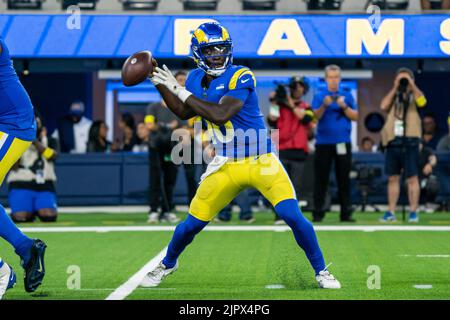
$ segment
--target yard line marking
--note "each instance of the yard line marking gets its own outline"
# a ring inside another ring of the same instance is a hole
[[[417,289],[432,289],[433,286],[431,285],[414,285],[413,287]]]
[[[265,288],[268,289],[285,289],[285,286],[281,284],[269,284],[271,285],[266,285]]]
[[[410,255],[407,254],[403,255],[400,256],[404,257],[411,257],[413,256],[421,258],[450,258],[450,255],[439,254],[431,255],[414,255]]]
[[[22,232],[39,233],[53,233],[76,232],[120,232],[143,231],[147,232],[168,231],[174,231],[176,226],[98,226],[88,227],[29,227],[21,228]],[[362,231],[366,232],[379,231],[450,231],[450,226],[314,226],[315,231]],[[291,230],[288,226],[209,226],[204,229],[206,231],[276,231],[278,232]]]
[[[167,245],[162,251],[148,262],[136,273],[107,297],[105,300],[123,300],[133,292],[139,285],[142,280],[146,274],[155,268],[164,257],[167,250]]]

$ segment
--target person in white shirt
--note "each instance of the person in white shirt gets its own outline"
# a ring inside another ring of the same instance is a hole
[[[71,104],[69,114],[58,121],[58,127],[53,134],[52,137],[59,140],[60,147],[62,153],[70,153],[79,154],[86,153],[87,144],[89,136],[89,130],[92,124],[92,121],[84,116],[85,112],[85,106],[83,102],[79,101],[76,101]]]

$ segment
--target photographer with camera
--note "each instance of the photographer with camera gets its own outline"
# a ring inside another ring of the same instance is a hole
[[[145,122],[150,132],[149,146],[150,174],[149,180],[150,184],[150,211],[147,223],[167,222],[174,223],[179,222],[179,218],[172,212],[174,208],[173,201],[173,192],[176,181],[178,171],[178,167],[173,162],[171,158],[171,154],[174,143],[171,139],[172,133],[176,129],[186,126],[186,122],[178,119],[167,107],[163,99],[161,102],[152,104],[148,107]],[[180,82],[183,80],[181,76],[176,75],[176,79]],[[162,210],[158,214],[158,208]]]
[[[42,222],[46,223],[55,222],[57,218],[56,182],[57,178],[55,170],[55,161],[58,156],[58,151],[59,147],[56,139],[48,136],[46,127],[43,125],[41,117],[36,113],[37,134],[36,139],[13,167],[7,179],[9,189],[8,198],[9,204],[11,208],[11,218],[14,222],[19,223],[33,222],[37,217]]]
[[[308,154],[308,139],[314,115],[310,105],[302,100],[303,96],[307,93],[309,88],[308,84],[303,77],[292,77],[289,82],[289,95],[284,85],[278,84],[276,91],[271,93],[269,99],[272,105],[268,117],[268,122],[270,126],[279,130],[279,157],[282,163],[293,183],[298,199],[300,199],[301,178],[303,174],[304,164]],[[276,216],[276,224],[283,222]]]
[[[408,197],[410,209],[409,218],[408,222],[418,222],[419,218],[417,212],[420,197],[419,174],[419,146],[422,133],[421,125],[421,121],[418,109],[425,107],[427,101],[423,93],[415,84],[413,72],[407,68],[401,68],[397,70],[393,88],[383,99],[381,103],[381,110],[387,113],[386,122],[381,132],[382,144],[386,151],[385,170],[389,177],[388,184],[388,199],[389,209],[380,220],[384,222],[396,221],[395,211],[400,192],[400,178],[403,171],[407,180]]]

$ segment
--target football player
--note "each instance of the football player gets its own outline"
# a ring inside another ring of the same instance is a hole
[[[27,93],[19,80],[12,63],[7,46],[2,38],[0,38],[0,185],[2,184],[7,174],[12,167],[36,138],[36,127],[33,106]],[[45,273],[44,256],[46,246],[43,241],[36,239],[31,239],[21,232],[8,216],[3,206],[0,205],[0,236],[12,245],[19,256],[25,272],[24,281],[26,292],[34,292],[42,282]],[[14,286],[17,277],[11,267],[0,258],[0,300],[8,288],[9,289]]]
[[[165,277],[175,271],[178,266],[178,257],[200,231],[213,219],[215,215],[243,190],[248,187],[256,188],[271,202],[277,213],[290,227],[298,244],[305,252],[314,270],[319,287],[340,289],[340,282],[328,271],[312,225],[301,213],[293,186],[278,158],[264,122],[264,117],[259,109],[255,77],[251,70],[243,66],[233,65],[232,41],[227,30],[218,23],[208,22],[199,26],[192,35],[191,49],[198,68],[189,73],[185,88],[178,84],[168,67],[164,65],[162,69],[157,66],[150,78],[171,110],[182,119],[188,119],[199,115],[209,128],[216,155],[203,176],[196,194],[190,205],[188,218],[177,226],[165,257],[156,268],[147,274],[141,282],[142,287],[157,287]]]

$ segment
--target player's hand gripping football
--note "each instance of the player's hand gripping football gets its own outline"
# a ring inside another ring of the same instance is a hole
[[[184,103],[188,97],[192,94],[188,91],[181,85],[178,82],[170,70],[166,65],[163,65],[163,69],[156,67],[152,77],[150,79],[155,86],[160,84],[166,87]]]

